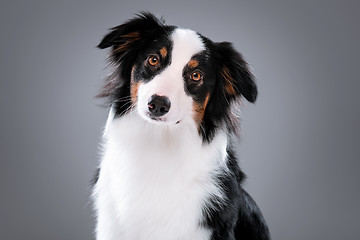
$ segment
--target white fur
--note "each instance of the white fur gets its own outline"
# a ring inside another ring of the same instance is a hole
[[[108,132],[106,136],[104,154],[101,164],[101,170],[98,182],[95,188],[95,205],[98,211],[97,240],[124,239],[164,240],[179,239],[195,239],[204,240],[209,239],[211,232],[199,226],[200,221],[204,217],[202,211],[207,200],[212,196],[222,198],[221,190],[213,178],[213,174],[223,170],[225,164],[227,139],[226,134],[220,132],[210,144],[203,144],[197,132],[196,126],[192,121],[170,126],[151,125],[139,117],[136,112],[123,117],[115,119],[107,126]]]
[[[100,167],[100,175],[94,190],[95,207],[98,215],[97,232],[97,240],[113,240],[118,239],[135,240],[208,240],[211,236],[211,231],[201,226],[201,222],[204,218],[204,209],[212,207],[208,200],[213,197],[223,200],[223,195],[220,187],[214,179],[215,175],[225,171],[227,136],[224,130],[218,131],[211,143],[203,143],[202,139],[198,132],[197,126],[193,119],[191,110],[192,106],[191,98],[186,95],[181,80],[181,71],[192,55],[202,49],[201,41],[196,45],[195,34],[187,30],[175,30],[173,37],[174,44],[172,65],[155,79],[144,85],[138,94],[144,98],[131,112],[116,119],[111,109],[104,133],[104,152]],[[167,95],[175,105],[169,118],[174,122],[181,119],[180,124],[152,124],[139,108],[154,93]],[[167,83],[169,76],[175,85]],[[185,45],[180,44],[183,40]],[[191,50],[189,47],[195,45]]]

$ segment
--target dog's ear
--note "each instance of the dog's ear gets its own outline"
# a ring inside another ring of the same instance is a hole
[[[219,43],[215,43],[215,46],[217,58],[217,62],[219,66],[218,73],[218,77],[220,80],[221,84],[223,84],[225,93],[227,100],[232,100],[241,95],[251,103],[255,102],[257,95],[257,88],[255,83],[253,74],[251,72],[247,63],[244,59],[241,54],[234,49],[231,43],[225,42],[221,42]]]
[[[144,44],[149,44],[153,38],[165,31],[164,24],[163,20],[156,17],[152,14],[147,12],[142,12],[132,19],[118,26],[111,28],[109,33],[105,36],[97,47],[101,49],[112,47],[111,52],[112,61],[119,62],[123,61],[129,53],[136,53],[136,51],[140,51],[144,46]]]
[[[212,52],[214,61],[212,65],[215,71],[216,80],[215,91],[213,91],[207,107],[202,125],[204,139],[208,140],[212,138],[214,133],[214,129],[219,125],[221,121],[225,121],[226,127],[232,131],[236,136],[239,132],[239,128],[236,103],[239,103],[240,96],[242,96],[251,103],[255,102],[257,97],[257,88],[252,74],[247,63],[239,52],[234,49],[231,43],[227,42],[211,43]]]
[[[112,63],[116,67],[112,74],[106,79],[105,85],[101,93],[96,96],[99,97],[105,97],[109,98],[111,104],[118,99],[123,98],[129,95],[129,87],[131,76],[131,71],[140,52],[142,52],[148,45],[153,44],[153,40],[163,34],[167,31],[165,26],[163,20],[156,18],[153,14],[146,12],[142,12],[132,19],[118,26],[111,28],[109,33],[105,36],[97,47],[101,49],[111,48],[109,56],[110,63]]]

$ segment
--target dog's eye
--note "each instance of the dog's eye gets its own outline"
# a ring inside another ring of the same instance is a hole
[[[197,70],[193,72],[192,71],[191,78],[193,81],[198,81],[202,80],[203,76],[201,72]]]
[[[155,55],[151,55],[148,59],[148,63],[152,66],[157,66],[159,63],[159,58]]]

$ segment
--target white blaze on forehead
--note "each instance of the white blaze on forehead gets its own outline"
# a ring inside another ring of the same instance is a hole
[[[199,35],[195,32],[191,30],[185,29],[179,29],[175,30],[172,35],[173,46],[172,55],[172,61],[171,65],[182,71],[183,69],[190,60],[193,55],[205,49],[204,45]]]

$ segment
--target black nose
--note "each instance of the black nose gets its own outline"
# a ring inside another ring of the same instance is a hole
[[[170,109],[171,103],[169,99],[167,97],[163,96],[156,95],[152,95],[149,99],[148,103],[148,107],[150,114],[150,116],[155,117],[159,117],[165,115]]]

